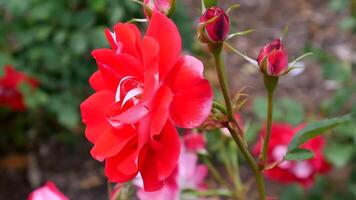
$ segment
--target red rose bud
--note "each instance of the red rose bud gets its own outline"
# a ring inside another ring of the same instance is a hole
[[[208,9],[207,9],[205,13],[201,16],[200,21],[201,24],[206,24],[202,27],[205,27],[205,33],[200,33],[199,37],[201,41],[205,43],[212,42],[221,42],[225,40],[228,36],[230,29],[230,21],[228,16],[223,9],[222,9],[218,7],[212,7]],[[199,30],[202,31],[204,30]]]
[[[259,66],[261,71],[266,75],[269,76],[273,76],[277,77],[283,75],[288,69],[288,56],[286,50],[285,50],[282,42],[281,39],[275,39],[274,41],[268,44],[261,49],[258,57],[257,60]]]
[[[144,9],[146,17],[151,18],[152,12],[154,11],[158,11],[168,16],[172,15],[175,9],[175,0],[144,0]]]

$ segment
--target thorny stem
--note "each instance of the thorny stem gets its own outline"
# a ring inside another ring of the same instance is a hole
[[[263,142],[263,146],[260,159],[260,164],[263,166],[265,166],[267,158],[267,154],[268,146],[271,135],[271,130],[273,114],[273,90],[272,92],[268,92],[268,104],[267,117],[266,134],[266,135]]]
[[[265,200],[266,198],[264,182],[262,174],[262,171],[259,170],[259,168],[244,142],[240,135],[242,135],[242,130],[239,126],[234,117],[229,93],[225,73],[225,68],[223,60],[221,51],[223,45],[222,44],[216,48],[210,48],[215,60],[220,86],[222,90],[226,106],[227,112],[227,116],[229,120],[227,127],[231,134],[234,140],[241,151],[248,164],[252,169],[255,176],[257,186],[259,194],[259,200]]]

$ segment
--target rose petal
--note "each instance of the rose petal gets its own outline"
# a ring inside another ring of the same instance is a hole
[[[158,64],[159,58],[158,56],[159,48],[158,44],[153,38],[145,36],[143,42],[143,55],[145,76],[144,83],[143,101],[144,101],[151,97],[154,91],[157,88],[159,80]]]
[[[208,81],[203,78],[203,65],[200,61],[193,57],[189,56],[184,56],[180,61],[174,68],[171,73],[167,78],[167,83],[171,88],[174,95],[170,110],[170,114],[171,118],[176,125],[183,128],[193,128],[199,126],[207,117],[210,112],[212,104],[213,94],[210,86]]]
[[[86,99],[80,106],[81,113],[83,122],[86,126],[85,134],[88,140],[95,143],[98,138],[104,133],[111,129],[111,126],[106,119],[106,113],[107,109],[111,106],[114,101],[114,94],[107,90],[101,91],[95,93]]]
[[[90,86],[96,91],[98,91],[102,90],[109,89],[106,85],[105,81],[104,81],[102,76],[99,70],[98,70],[92,74],[89,79]]]
[[[279,75],[288,67],[288,58],[287,53],[283,50],[276,50],[278,51],[273,51],[272,53],[268,55],[268,69],[270,74],[278,76]]]
[[[141,62],[134,57],[128,54],[116,54],[114,50],[108,49],[99,49],[92,51],[92,55],[96,60],[100,71],[102,76],[109,88],[115,91],[119,81],[124,77],[128,76],[132,76],[137,78],[141,81],[143,79],[142,66]]]
[[[144,185],[145,191],[152,191],[160,189],[163,185],[163,183],[171,174],[174,170],[177,165],[178,160],[180,151],[180,145],[178,133],[172,123],[168,121],[163,129],[161,134],[158,140],[162,145],[161,149],[157,151],[154,150],[149,147],[146,147],[146,152],[144,158],[141,159],[142,165],[141,174],[144,181]]]
[[[120,42],[122,44],[122,48],[121,53],[125,53],[140,59],[141,52],[139,47],[141,47],[141,35],[136,26],[131,25],[133,24],[127,23],[117,23],[114,28],[114,32],[116,36],[116,41]]]
[[[161,78],[165,77],[172,68],[179,58],[180,53],[181,49],[181,45],[182,41],[178,30],[175,24],[167,17],[161,13],[154,11],[150,20],[149,26],[147,30],[146,36],[149,36],[155,39],[159,44],[159,69]]]
[[[123,171],[119,170],[118,166],[126,160],[123,159],[126,159],[127,155],[132,152],[132,149],[128,146],[133,144],[127,144],[127,147],[125,146],[122,152],[112,157],[106,159],[105,164],[105,174],[111,182],[116,182],[121,183],[126,182],[132,179],[138,174],[137,166],[135,171],[130,170],[131,174],[130,174],[125,171]]]
[[[91,151],[91,155],[96,159],[102,162],[105,158],[113,156],[123,149],[123,148],[128,142],[130,140],[137,135],[137,131],[130,126],[125,126],[120,129],[111,129],[108,131],[102,134],[101,136],[96,142],[94,146]]]
[[[62,194],[53,182],[49,181],[45,184],[45,185],[35,190],[29,195],[28,200],[69,200],[68,196],[67,198],[63,193]]]
[[[153,136],[159,134],[162,130],[163,126],[165,125],[168,118],[170,104],[173,98],[173,95],[169,87],[165,85],[162,85],[159,90],[158,90],[154,101],[152,105],[151,118],[152,118],[151,125],[151,136]]]

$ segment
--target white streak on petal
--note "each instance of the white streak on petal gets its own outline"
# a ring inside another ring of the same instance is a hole
[[[305,178],[309,177],[312,173],[312,168],[308,162],[304,161],[301,161],[303,162],[296,163],[293,169],[293,173],[294,173],[296,177],[301,178]]]

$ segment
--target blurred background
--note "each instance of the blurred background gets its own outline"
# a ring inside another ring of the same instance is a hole
[[[0,91],[0,199],[22,200],[26,198],[29,192],[47,180],[53,180],[63,192],[72,199],[106,199],[106,182],[103,171],[103,165],[91,158],[89,154],[91,146],[84,136],[84,127],[81,123],[79,105],[92,91],[88,83],[88,78],[97,68],[90,53],[93,49],[108,46],[104,36],[104,28],[111,27],[119,21],[127,21],[133,18],[143,18],[142,9],[139,5],[128,0],[0,0],[0,78],[5,76],[5,64],[10,64],[17,70],[37,80],[38,84],[32,88],[20,83],[17,89],[22,95],[25,106],[24,110],[14,110],[2,103],[1,96],[5,93]],[[289,26],[289,31],[285,38],[285,44],[291,60],[306,52],[315,54],[303,61],[306,68],[300,75],[283,77],[277,93],[278,103],[275,109],[275,121],[289,123],[295,125],[314,120],[349,113],[356,110],[356,0],[297,0],[293,1],[273,0],[227,0],[218,2],[226,8],[233,3],[240,3],[240,8],[230,13],[232,32],[254,29],[252,34],[234,39],[230,43],[236,48],[252,57],[256,57],[261,46],[273,39],[282,35],[284,27]],[[269,191],[285,200],[302,199],[340,199],[345,200],[356,199],[356,118],[352,122],[327,134],[328,141],[325,155],[334,168],[328,175],[317,178],[316,184],[305,195],[302,188],[296,185],[291,185],[282,190],[277,183],[269,184]],[[231,90],[235,93],[245,87],[245,92],[249,94],[249,100],[240,114],[246,123],[247,135],[250,143],[254,144],[265,117],[266,103],[264,99],[264,88],[258,71],[239,57],[227,51],[227,59]],[[195,31],[199,16],[200,1],[180,0],[177,5],[177,11],[174,17],[183,38],[185,50],[205,61],[206,68],[205,72],[214,87],[219,87],[211,59],[204,46],[195,39]]]

